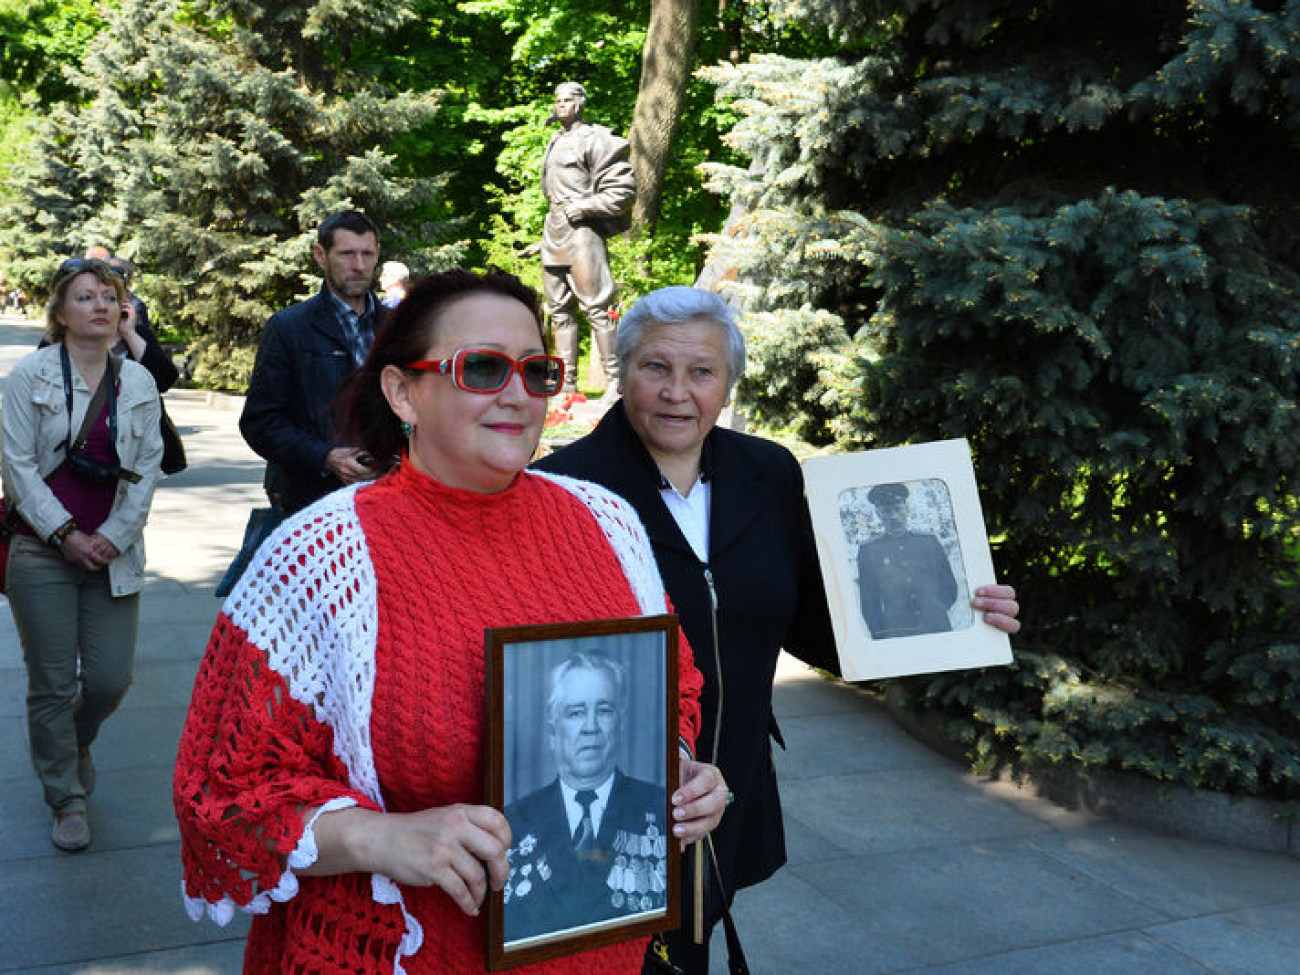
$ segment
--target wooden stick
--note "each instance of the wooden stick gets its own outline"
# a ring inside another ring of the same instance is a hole
[[[694,895],[693,914],[693,937],[696,944],[704,944],[704,874],[705,862],[704,851],[705,839],[700,839],[695,844],[695,864],[693,888]]]

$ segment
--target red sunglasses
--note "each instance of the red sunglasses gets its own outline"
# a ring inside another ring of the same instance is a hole
[[[533,355],[517,360],[501,352],[483,349],[464,349],[456,351],[451,358],[439,360],[421,360],[407,363],[405,368],[450,375],[458,389],[472,393],[491,394],[504,389],[514,373],[518,373],[527,392],[536,397],[549,397],[559,392],[564,378],[564,363],[559,357],[547,355]]]

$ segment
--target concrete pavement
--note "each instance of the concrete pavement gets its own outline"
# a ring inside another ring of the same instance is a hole
[[[790,749],[779,757],[791,862],[770,881],[738,896],[736,918],[754,975],[792,972],[981,975],[1140,973],[1144,975],[1291,975],[1300,971],[1300,859],[1171,835],[1063,809],[1024,790],[971,775],[901,730],[876,694],[819,677],[794,661],[782,660],[775,704]],[[92,848],[76,856],[60,853],[49,842],[50,820],[28,761],[23,702],[25,675],[11,616],[0,603],[0,971],[54,975],[217,975],[239,971],[245,924],[190,923],[179,899],[178,839],[170,802],[170,769],[194,674],[218,607],[211,591],[238,546],[248,509],[261,501],[261,464],[238,437],[237,412],[190,390],[167,394],[168,408],[185,438],[191,468],[159,486],[147,532],[149,571],[144,598],[136,684],[94,748],[100,782],[91,804]],[[37,343],[39,326],[0,319],[0,388],[14,361]],[[715,971],[725,971],[718,934]]]

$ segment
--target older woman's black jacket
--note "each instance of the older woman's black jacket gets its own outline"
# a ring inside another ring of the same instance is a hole
[[[722,692],[718,763],[736,798],[714,836],[724,879],[730,891],[768,878],[785,861],[784,832],[768,734],[781,741],[770,707],[776,659],[781,648],[812,664],[837,671],[833,637],[797,460],[785,448],[765,440],[716,427],[706,438],[702,468],[711,485],[709,568],[717,591],[719,640],[715,653],[706,566],[697,559],[661,497],[659,472],[630,424],[620,400],[588,436],[536,462],[536,468],[600,483],[628,500],[638,510],[649,535],[666,588],[704,678],[703,730],[696,748],[701,760],[710,760],[719,714],[718,660],[721,664]]]

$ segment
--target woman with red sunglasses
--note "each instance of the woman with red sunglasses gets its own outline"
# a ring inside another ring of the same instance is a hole
[[[480,972],[486,963],[483,899],[508,881],[512,837],[503,813],[484,804],[484,629],[493,627],[663,613],[667,605],[645,534],[625,503],[593,485],[524,472],[540,437],[549,396],[561,389],[564,366],[545,349],[535,294],[510,276],[455,271],[421,280],[389,318],[349,388],[345,430],[371,457],[398,461],[385,478],[336,492],[288,520],[266,544],[223,607],[196,683],[175,773],[175,804],[181,828],[185,896],[192,915],[228,921],[237,907],[255,914],[245,958],[245,972]],[[726,806],[727,787],[716,767],[686,759],[675,791],[673,836],[683,845],[712,831]],[[541,962],[520,971],[568,973],[640,972],[644,938]],[[700,676],[683,639],[679,658],[680,735],[688,749],[698,732]]]

